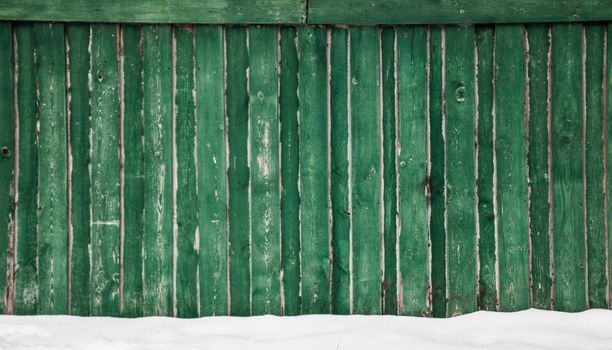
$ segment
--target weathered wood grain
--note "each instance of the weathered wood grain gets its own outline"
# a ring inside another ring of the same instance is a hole
[[[16,109],[19,142],[18,147],[19,160],[17,164],[18,174],[17,178],[18,184],[17,189],[18,197],[16,217],[15,282],[15,296],[13,313],[18,314],[36,314],[38,303],[38,266],[37,262],[38,230],[37,222],[38,192],[38,131],[37,127],[39,108],[37,101],[36,74],[36,68],[34,58],[36,51],[36,41],[34,35],[33,24],[25,23],[15,24],[16,49],[15,73],[17,98]]]
[[[495,235],[495,222],[493,182],[494,171],[493,126],[494,87],[495,27],[488,25],[476,26],[476,40],[478,60],[477,74],[478,94],[478,133],[477,137],[478,155],[478,175],[477,179],[478,195],[478,217],[479,239],[478,243],[479,271],[478,282],[479,280],[478,300],[479,310],[496,311],[498,307],[497,288],[497,274],[496,270],[497,260],[497,243]]]
[[[35,55],[39,126],[38,137],[38,170],[43,176],[38,176],[38,246],[37,255],[39,288],[38,313],[45,314],[66,314],[68,310],[68,261],[66,252],[68,251],[67,202],[67,153],[66,82],[65,51],[64,44],[65,36],[63,24],[37,24],[33,27],[37,47]]]
[[[529,240],[527,194],[525,99],[525,52],[524,27],[520,25],[497,25],[495,33],[495,78],[496,82],[495,107],[495,147],[497,183],[498,226],[499,306],[500,311],[515,311],[529,308]]]
[[[543,309],[550,309],[552,305],[551,250],[550,212],[549,189],[550,191],[549,154],[549,84],[548,80],[550,39],[549,34],[549,25],[543,24],[527,25],[529,52],[528,79],[529,85],[529,146],[528,155],[530,203],[529,208],[529,218],[531,238],[531,272],[532,286],[531,291],[532,307]]]
[[[487,0],[461,0],[457,1],[397,0],[374,1],[368,0],[343,0],[339,1],[317,0],[308,0],[308,16],[307,23],[316,24],[333,24],[337,23],[356,24],[429,24],[494,23],[555,22],[609,20],[612,16],[612,8],[608,0],[560,0],[548,1],[516,0],[512,2],[502,2]]]
[[[195,34],[196,46],[196,86],[197,166],[197,186],[199,209],[198,213],[200,238],[199,253],[200,316],[226,315],[228,311],[228,250],[226,179],[227,164],[226,159],[225,85],[224,78],[224,28],[212,26],[197,26]]]
[[[552,162],[553,188],[554,248],[554,295],[555,309],[561,311],[583,311],[586,306],[586,297],[585,283],[586,273],[583,200],[583,164],[582,160],[583,140],[582,105],[582,73],[582,24],[555,24],[552,28]]]
[[[381,161],[380,157],[381,137],[381,117],[379,107],[379,32],[377,27],[352,27],[350,31],[350,89],[351,133],[352,181],[351,185],[352,197],[352,220],[353,296],[353,312],[357,314],[380,314],[382,310],[381,291],[381,229]]]
[[[122,25],[122,51],[124,55],[123,68],[123,115],[122,122],[124,159],[123,164],[124,179],[123,190],[123,258],[122,274],[123,280],[123,310],[122,315],[129,317],[143,316],[143,248],[144,226],[144,153],[143,66],[143,48],[144,40],[142,26],[138,25]]]
[[[399,310],[401,315],[430,316],[429,251],[429,226],[428,219],[429,189],[427,164],[428,160],[427,91],[428,70],[427,72],[428,57],[427,46],[428,30],[426,26],[397,27],[398,45],[398,59],[401,63],[398,68],[398,127],[397,134],[398,160],[399,230]]]
[[[232,102],[227,105],[228,160],[228,180],[229,202],[228,201],[230,280],[229,284],[231,300],[230,315],[247,316],[251,314],[251,277],[250,266],[251,262],[249,200],[249,178],[248,155],[247,151],[249,114],[248,109],[249,104],[247,82],[248,66],[247,29],[243,27],[227,27],[226,32],[226,56],[227,60],[226,75],[226,100]]]
[[[475,38],[473,26],[447,26],[446,31],[446,116],[445,122],[446,186],[447,298],[447,317],[473,312],[477,309],[476,234],[475,229],[475,196],[474,191],[476,183],[475,176],[474,135],[474,46]]]
[[[607,293],[609,280],[606,273],[607,251],[606,246],[600,243],[606,241],[606,218],[605,207],[606,203],[604,183],[605,176],[604,149],[604,104],[605,98],[603,94],[604,64],[605,25],[597,24],[586,24],[585,29],[586,50],[585,73],[585,122],[585,178],[586,218],[588,281],[588,308],[608,308]]]
[[[298,81],[299,103],[299,124],[300,198],[301,238],[302,314],[330,313],[329,271],[330,267],[329,256],[329,236],[328,187],[328,129],[327,96],[326,33],[325,28],[311,27],[298,28],[298,62],[299,68]]]
[[[280,84],[279,107],[281,130],[280,142],[281,146],[281,209],[282,284],[283,315],[299,315],[301,311],[300,290],[300,232],[299,209],[300,198],[298,189],[299,167],[299,143],[297,114],[298,110],[297,76],[298,72],[298,63],[296,41],[297,30],[293,27],[280,27]]]
[[[5,0],[0,5],[0,20],[64,21],[79,22],[125,22],[156,23],[304,23],[306,18],[305,0],[216,0],[208,1],[182,0],[169,2],[164,0],[131,1],[109,0],[102,2],[91,0],[83,0],[76,2],[64,0]]]
[[[429,181],[431,214],[429,222],[430,226],[431,250],[432,313],[433,317],[446,317],[446,242],[445,219],[445,155],[443,125],[445,106],[444,98],[445,92],[444,80],[445,75],[444,68],[445,53],[444,28],[440,26],[430,26],[430,63],[429,92],[430,153],[431,168]]]
[[[172,215],[172,66],[172,34],[170,26],[158,25],[144,26],[144,54],[143,59],[144,83],[144,217],[143,310],[144,315],[172,316],[173,312],[173,238]]]
[[[609,23],[607,27],[607,37],[608,49],[606,55],[607,70],[606,74],[607,80],[606,85],[607,97],[607,116],[605,128],[606,128],[606,139],[609,139],[609,130],[612,130],[612,118],[608,117],[612,115],[612,63],[612,50],[610,47],[610,38],[612,38],[612,23]],[[612,178],[608,172],[606,179],[607,179],[606,187],[607,191],[606,196],[608,203],[606,217],[608,221],[612,217],[609,197],[610,199],[609,189],[612,188]],[[608,142],[605,147],[606,161],[607,169],[609,169],[610,159],[612,159],[612,142]],[[610,268],[609,254],[612,246],[610,239],[608,239],[608,246],[606,247],[608,250],[608,272],[611,273]],[[607,233],[609,238],[612,232],[612,228],[608,223],[607,227],[608,231]],[[610,295],[610,289],[612,289],[612,283],[609,283],[608,295]],[[608,275],[608,280],[612,282],[612,275]]]
[[[332,311],[336,314],[349,314],[351,310],[351,276],[350,249],[351,215],[352,211],[349,200],[350,185],[349,132],[348,94],[350,81],[348,77],[348,30],[344,28],[330,28],[330,66],[334,67],[330,73],[330,116],[331,132],[330,139],[331,155],[331,172],[330,176],[331,184],[332,224]]]
[[[176,195],[175,199],[176,221],[175,235],[176,243],[176,313],[177,317],[195,317],[199,315],[198,304],[198,254],[199,248],[197,244],[199,206],[193,204],[198,203],[197,181],[195,151],[196,147],[195,82],[195,60],[194,31],[193,27],[175,26],[174,31],[174,85],[174,112],[175,172]]]

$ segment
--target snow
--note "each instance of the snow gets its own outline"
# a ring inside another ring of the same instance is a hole
[[[377,350],[416,349],[612,349],[612,310],[592,310],[575,314],[536,310],[527,310],[514,313],[479,312],[449,319],[438,319],[386,316],[342,316],[320,315],[289,317],[261,316],[248,318],[228,317],[203,318],[190,320],[156,317],[133,319],[94,317],[85,318],[70,316],[0,316],[0,349],[84,349],[88,350],[107,349],[120,350],[143,349],[253,349],[257,350],[288,349],[373,349]]]

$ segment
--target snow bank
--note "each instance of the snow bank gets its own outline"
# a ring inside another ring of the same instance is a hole
[[[248,318],[224,317],[193,319],[152,318],[124,319],[95,317],[85,318],[66,316],[0,316],[0,349],[110,349],[117,350],[140,349],[267,349],[331,349],[373,349],[377,350],[416,349],[612,349],[612,310],[595,310],[574,314],[536,310],[508,313],[479,312],[450,319],[437,319],[385,316],[337,316],[321,315],[290,317],[263,316]]]

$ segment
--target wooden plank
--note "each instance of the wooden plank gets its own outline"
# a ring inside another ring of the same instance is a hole
[[[398,109],[399,107],[397,138],[398,155],[399,235],[399,311],[401,315],[430,316],[429,247],[429,234],[428,211],[429,190],[427,165],[428,159],[427,88],[428,73],[427,69],[428,59],[427,43],[428,31],[426,26],[397,27],[398,47]]]
[[[474,28],[470,26],[448,26],[446,30],[446,115],[445,133],[446,171],[446,185],[447,261],[447,317],[477,311],[477,287],[474,189],[475,185],[474,130]]]
[[[281,215],[282,277],[283,315],[299,315],[301,311],[300,290],[300,233],[299,210],[300,197],[298,190],[299,153],[298,124],[297,115],[298,111],[297,80],[298,62],[296,40],[297,30],[293,27],[280,27],[280,90],[279,101],[281,129]]]
[[[35,59],[36,65],[39,111],[39,143],[38,170],[43,176],[38,177],[39,190],[38,195],[38,235],[39,297],[38,314],[66,314],[68,310],[68,263],[66,253],[68,249],[67,204],[67,137],[66,108],[64,28],[64,24],[34,24],[34,33],[37,47]]]
[[[350,187],[349,130],[348,93],[349,84],[348,73],[348,29],[335,27],[330,29],[330,64],[332,68],[330,74],[330,86],[331,160],[331,175],[332,233],[332,311],[336,314],[349,314],[351,310],[351,303],[352,293],[351,289],[350,250],[351,210],[349,198]]]
[[[9,236],[13,236],[14,208],[14,159],[14,131],[13,108],[13,48],[12,23],[0,23],[0,39],[2,43],[0,47],[0,113],[2,117],[0,121],[0,242],[0,296],[0,312],[5,314],[9,311],[7,307],[8,302],[7,297],[7,283],[12,277],[10,272],[9,257]]]
[[[67,24],[66,29],[66,42],[68,53],[68,91],[69,97],[68,110],[70,122],[69,126],[71,167],[70,198],[71,251],[70,296],[70,314],[84,316],[90,315],[91,311],[90,286],[90,274],[91,212],[90,172],[89,167],[90,162],[91,100],[91,92],[89,88],[89,75],[91,67],[89,50],[90,40],[90,27],[86,24]]]
[[[582,81],[582,24],[555,24],[552,29],[552,162],[553,188],[554,248],[554,291],[555,309],[561,311],[580,311],[586,308],[585,272],[585,255],[583,197],[583,164],[582,159],[583,137],[582,112],[582,86],[576,82]]]
[[[298,42],[299,72],[298,76],[299,106],[299,123],[300,199],[301,239],[302,314],[313,314],[330,313],[329,268],[329,231],[328,194],[328,136],[327,93],[326,32],[324,28],[316,27],[300,27],[298,31]]]
[[[144,153],[144,258],[143,311],[146,316],[161,315],[169,316],[173,314],[173,238],[172,215],[172,111],[171,26],[152,25],[144,27]]]
[[[494,26],[488,25],[476,26],[476,40],[478,60],[477,74],[478,94],[478,175],[477,179],[478,195],[478,218],[479,238],[478,245],[479,267],[479,276],[478,304],[480,310],[496,311],[498,306],[496,265],[497,261],[496,250],[494,200],[493,187],[494,166],[493,143],[494,65],[494,53],[495,31]]]
[[[381,163],[380,154],[381,140],[379,100],[379,32],[377,27],[355,27],[350,29],[350,74],[351,78],[350,95],[352,154],[352,212],[353,302],[353,312],[359,314],[380,314],[382,305],[381,294],[381,228]]]
[[[605,25],[597,24],[586,24],[585,29],[586,48],[585,77],[585,110],[586,114],[585,135],[585,177],[586,218],[588,266],[588,308],[608,308],[607,298],[608,280],[606,271],[607,259],[607,248],[601,243],[606,241],[606,218],[605,208],[606,204],[604,182],[605,178],[604,147],[604,104],[605,98],[603,94],[605,29]]]
[[[549,163],[549,85],[548,81],[550,40],[549,35],[549,26],[541,24],[528,25],[529,63],[528,67],[529,97],[529,143],[528,158],[530,202],[529,206],[531,242],[531,251],[532,307],[543,309],[551,309],[552,303],[552,290],[550,245],[551,241],[549,219],[550,208],[549,195],[550,184]]]
[[[123,197],[123,270],[123,316],[136,317],[143,315],[143,247],[144,225],[144,161],[143,88],[143,34],[142,27],[138,25],[122,25],[122,48],[124,57],[123,66],[123,116],[122,121],[124,158],[123,163],[124,180]]]
[[[277,28],[270,26],[265,27],[253,26],[249,28],[249,76],[250,156],[251,177],[250,200],[252,254],[252,311],[253,315],[264,314],[280,314],[280,245],[279,138],[277,58]]]
[[[85,22],[119,22],[162,23],[304,23],[306,18],[306,2],[302,0],[217,0],[204,2],[195,0],[182,0],[170,2],[163,0],[152,0],[127,2],[120,0],[108,0],[103,3],[98,1],[90,0],[82,0],[75,3],[67,0],[4,0],[0,6],[0,20],[68,21]]]
[[[21,23],[15,25],[16,47],[16,66],[15,73],[16,77],[17,107],[16,112],[18,124],[18,153],[19,157],[18,164],[17,188],[18,198],[16,217],[16,244],[15,287],[14,314],[35,314],[38,306],[38,270],[37,257],[38,235],[37,221],[38,191],[38,139],[37,124],[39,107],[36,94],[36,69],[34,58],[36,47],[33,24]]]
[[[608,0],[564,0],[546,1],[516,0],[512,2],[502,2],[487,0],[435,1],[421,0],[390,0],[374,2],[370,0],[345,0],[339,1],[317,0],[308,0],[308,23],[315,24],[331,24],[335,23],[356,24],[429,24],[492,23],[555,22],[609,20],[612,16],[612,8]]]
[[[226,168],[225,102],[224,65],[224,32],[221,26],[197,26],[196,31],[196,81],[197,109],[196,113],[197,137],[197,177],[198,181],[199,223],[200,243],[199,248],[200,316],[216,315],[227,315],[228,311],[228,264],[227,247],[228,239],[227,227]]]
[[[389,27],[381,28],[382,92],[383,143],[383,176],[384,186],[383,190],[384,216],[383,220],[384,240],[384,279],[383,284],[384,306],[383,313],[388,314],[398,314],[397,273],[397,216],[398,212],[397,207],[396,144],[396,105],[397,101],[396,92],[396,29]]]
[[[529,240],[527,194],[525,99],[525,52],[524,27],[520,25],[497,25],[495,33],[495,87],[496,91],[495,100],[495,148],[497,179],[498,225],[499,279],[499,310],[504,311],[515,311],[528,308],[530,295],[529,276]]]
[[[605,91],[607,91],[606,101],[607,111],[607,116],[612,116],[612,49],[610,46],[610,38],[612,38],[612,23],[608,23],[606,39],[607,39],[607,52],[605,57],[607,69],[605,73],[607,78]],[[608,142],[609,134],[609,130],[612,130],[612,118],[607,117],[605,126],[606,130],[606,141],[608,141],[605,146],[606,158],[606,172],[610,167],[609,163],[612,158],[612,142]],[[609,200],[610,196],[608,191],[612,186],[612,178],[608,172],[605,180],[607,180],[606,187],[607,191],[606,196],[608,203],[607,207],[606,220],[610,219],[611,215],[610,211],[612,207]],[[612,226],[607,223],[608,245],[607,247],[608,251],[608,272],[612,273],[610,266],[610,260],[609,255],[612,250],[612,243],[609,238],[611,234]],[[610,289],[612,289],[612,283],[609,283],[608,295],[610,295]],[[608,275],[608,280],[612,282],[612,275]]]
[[[193,27],[175,26],[174,31],[174,96],[174,119],[175,169],[176,196],[175,200],[176,220],[175,237],[176,243],[176,316],[181,317],[195,317],[199,316],[198,303],[198,249],[197,245],[198,235],[198,206],[193,204],[198,202],[195,150],[196,144],[195,86],[195,62],[194,31]]]
[[[247,316],[251,314],[251,282],[250,261],[251,263],[249,200],[249,174],[247,144],[247,131],[249,122],[247,84],[248,54],[247,45],[247,29],[243,27],[228,27],[226,31],[226,101],[233,101],[227,105],[228,161],[228,185],[229,197],[228,208],[229,230],[229,258],[230,262],[229,283],[231,300],[230,314],[237,316]]]
[[[443,125],[443,119],[445,107],[444,97],[445,93],[444,78],[444,53],[443,28],[439,26],[430,26],[430,46],[429,109],[430,137],[430,176],[429,180],[431,213],[430,217],[431,261],[432,269],[431,273],[432,293],[432,316],[437,317],[446,317],[446,243],[445,220],[445,193],[444,189],[445,179],[445,159]]]
[[[119,312],[119,265],[120,191],[119,136],[119,65],[117,51],[118,44],[117,25],[102,24],[91,26],[91,54],[92,76],[91,107],[91,214],[91,314],[96,315],[118,316]]]

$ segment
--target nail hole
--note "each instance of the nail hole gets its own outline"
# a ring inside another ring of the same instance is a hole
[[[1,152],[3,156],[7,157],[11,155],[11,153],[8,147],[4,146],[6,147],[2,147],[0,151]]]

